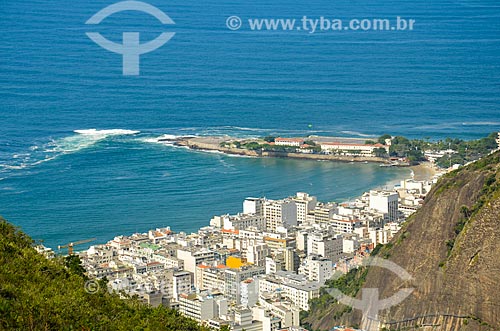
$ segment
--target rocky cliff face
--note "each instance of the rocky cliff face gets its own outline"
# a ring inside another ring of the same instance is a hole
[[[380,251],[379,256],[384,257],[404,268],[414,279],[406,284],[389,270],[373,267],[369,269],[363,288],[379,288],[381,298],[390,297],[400,289],[406,287],[413,287],[414,291],[405,301],[380,313],[381,328],[392,330],[418,329],[423,330],[500,330],[500,153],[498,152],[482,160],[443,177],[428,196],[423,206],[411,219],[393,241]],[[325,307],[316,307],[305,321],[311,325],[312,329],[329,330],[333,325],[346,324],[363,326],[360,313],[355,310],[336,319],[332,317],[339,311],[339,304],[332,304]]]

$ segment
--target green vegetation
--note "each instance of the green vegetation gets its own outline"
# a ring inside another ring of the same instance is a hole
[[[48,260],[32,248],[33,241],[6,221],[0,218],[0,330],[163,330],[196,331],[207,330],[197,325],[195,321],[181,316],[178,312],[163,307],[155,308],[145,305],[134,299],[121,300],[117,295],[111,294],[104,290],[103,282],[99,283],[102,289],[96,294],[90,294],[85,291],[85,279],[78,257],[60,258]]]
[[[469,162],[477,160],[485,156],[498,147],[496,140],[498,133],[494,132],[484,138],[469,141],[465,140],[448,138],[432,142],[428,138],[422,139],[416,139],[410,140],[404,137],[400,136],[393,137],[390,152],[391,157],[406,157],[412,165],[425,160],[424,155],[424,151],[428,150],[437,151],[453,150],[455,153],[443,156],[436,161],[437,165],[443,168],[447,168],[451,165],[455,164],[459,164],[463,165]],[[378,143],[385,144],[385,139],[391,139],[390,135],[386,134],[378,138]]]
[[[378,148],[374,149],[373,154],[377,157],[386,158],[388,156],[387,152],[385,148],[379,147],[381,148]]]
[[[390,137],[389,133],[381,136],[375,140],[366,140],[364,144],[373,145],[379,143],[385,145],[387,139],[391,139],[391,145],[389,149],[389,153],[383,148],[376,148],[373,152],[373,156],[381,158],[387,158],[392,157],[405,159],[409,165],[414,165],[426,160],[424,151],[442,152],[450,150],[452,151],[436,160],[436,164],[443,168],[447,168],[452,165],[457,164],[464,165],[472,161],[475,161],[487,155],[498,147],[496,140],[499,134],[495,132],[482,139],[466,141],[466,140],[447,138],[443,140],[435,141],[431,141],[428,137],[424,139],[411,139],[401,136]],[[255,141],[228,141],[220,143],[220,147],[225,148],[241,148],[254,151],[258,151],[282,153],[293,153],[300,152],[299,148],[291,146],[278,146],[273,144],[276,138],[273,136],[265,136],[261,142]],[[324,153],[319,145],[311,139],[306,139],[303,144],[308,146],[307,151],[316,154],[320,154]],[[352,150],[348,153],[354,156],[361,153],[357,150]],[[329,153],[341,155],[343,151],[334,151]]]
[[[471,161],[477,160],[484,156],[485,156],[498,147],[496,140],[498,134],[495,132],[484,138],[476,140],[467,141],[459,139],[452,139],[448,138],[444,140],[434,143],[435,149],[438,150],[442,150],[451,149],[458,152],[454,154],[445,156],[437,160],[437,164],[442,167],[449,167],[449,164],[464,164]]]
[[[309,312],[302,311],[300,318],[301,324],[303,323],[306,328],[310,329],[311,324],[309,323],[311,319],[321,318],[323,316],[309,316],[310,312],[321,312],[324,314],[330,314],[333,319],[337,319],[341,318],[343,314],[351,312],[351,307],[345,306],[338,303],[337,300],[328,293],[328,288],[334,288],[339,290],[347,296],[355,297],[364,285],[369,269],[368,267],[361,267],[356,269],[351,270],[346,274],[337,279],[331,279],[326,282],[325,287],[321,288],[320,297],[315,299],[310,300],[310,308]],[[375,249],[372,251],[371,256],[381,255],[384,259],[384,253],[392,247],[392,243],[390,246],[386,245],[377,245]],[[330,309],[333,305],[333,311]]]
[[[424,154],[424,149],[419,140],[410,140],[401,136],[397,136],[392,139],[392,142],[390,148],[390,156],[392,157],[407,158],[410,164],[417,164],[422,161],[426,161]],[[386,136],[379,137],[379,140],[383,140],[381,138]]]
[[[385,144],[387,139],[391,139],[392,137],[392,136],[388,134],[385,134],[381,136],[378,139],[378,143],[386,145]]]
[[[307,320],[311,318],[317,319],[323,316],[309,316],[309,312],[314,311],[315,312],[320,312],[324,314],[329,314],[333,319],[337,319],[341,318],[343,314],[351,312],[352,308],[338,303],[336,299],[328,293],[328,288],[334,288],[339,290],[346,295],[355,297],[362,287],[366,280],[366,277],[368,273],[368,268],[362,267],[363,268],[353,269],[346,274],[337,279],[332,279],[326,282],[325,287],[321,288],[320,297],[310,300],[310,310],[308,312],[302,311],[300,317],[301,324],[303,324],[306,328],[311,329],[311,325]],[[329,309],[332,305],[334,307],[333,311]]]

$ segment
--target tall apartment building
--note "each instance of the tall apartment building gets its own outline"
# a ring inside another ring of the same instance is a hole
[[[343,233],[352,233],[357,226],[358,228],[361,224],[361,222],[351,216],[348,216],[334,215],[331,221],[330,222],[333,226],[336,232]]]
[[[283,269],[284,261],[280,258],[266,257],[265,273],[268,274],[274,274],[278,271],[284,270]]]
[[[179,296],[183,293],[188,293],[191,291],[193,283],[193,277],[192,273],[185,271],[181,271],[177,272],[173,272],[170,277],[171,277],[172,289],[172,296],[174,300],[179,300]]]
[[[307,215],[313,210],[314,210],[317,204],[317,198],[306,193],[298,192],[295,197],[291,198],[295,202],[297,211],[296,212],[297,218],[297,222],[299,225],[307,222]]]
[[[264,210],[264,216],[266,220],[266,229],[269,231],[275,232],[278,227],[290,228],[297,225],[297,206],[294,201],[289,199],[281,200],[273,201],[269,200],[265,202],[263,206]]]
[[[254,245],[249,245],[246,249],[246,256],[247,262],[258,266],[265,266],[265,259],[269,254],[270,256],[271,251],[267,245],[262,243]]]
[[[265,219],[262,215],[252,214],[242,214],[230,215],[228,214],[220,216],[216,216],[211,219],[210,224],[212,226],[229,230],[242,230],[246,229],[250,227],[254,227],[260,230],[264,230],[266,222],[265,223]]]
[[[397,192],[382,191],[372,190],[370,191],[369,206],[370,208],[387,215],[387,221],[398,221],[398,199],[399,197]]]
[[[308,214],[310,214],[308,218],[308,223],[312,223],[321,224],[329,223],[333,216],[334,215],[336,214],[338,210],[338,206],[334,203],[328,203],[326,204],[319,204]]]
[[[197,266],[197,270],[196,274],[195,285],[198,290],[203,290],[218,291],[223,292],[225,288],[224,268],[207,266],[207,265],[202,264]]]
[[[249,197],[244,200],[243,205],[243,213],[246,214],[253,214],[261,216],[263,216],[263,206],[266,199],[262,198],[253,198]]]
[[[330,260],[320,256],[314,255],[309,255],[302,263],[299,268],[299,274],[302,274],[306,276],[308,280],[318,282],[322,285],[333,276],[333,262]]]
[[[303,310],[309,310],[309,300],[319,297],[321,285],[319,282],[308,281],[303,275],[299,275],[287,272],[280,271],[273,275],[267,275],[259,278],[259,295],[265,292],[272,293],[279,293],[290,300],[296,306]]]
[[[224,293],[226,297],[230,303],[241,304],[241,288],[240,284],[242,281],[255,276],[260,275],[265,273],[265,267],[255,266],[244,266],[237,269],[227,269],[224,271],[225,289]]]
[[[319,255],[332,261],[335,262],[342,257],[343,251],[343,241],[341,235],[336,235],[320,232],[314,232],[308,236],[308,255],[312,254]]]
[[[177,250],[177,258],[184,261],[184,269],[192,273],[196,273],[196,266],[202,263],[210,264],[210,263],[215,261],[215,252],[210,250],[206,248],[187,247],[181,248]]]
[[[270,250],[272,255],[277,255],[284,249],[285,249],[289,247],[294,248],[296,248],[296,239],[292,237],[282,238],[276,238],[265,236],[263,239],[264,243],[268,246]]]
[[[225,300],[220,296],[214,296],[206,294],[195,294],[197,293],[187,294],[184,293],[179,296],[179,310],[182,314],[199,322],[206,321],[215,318],[219,316],[219,311],[218,304],[217,300]]]
[[[301,230],[303,231],[298,231],[296,234],[296,249],[302,251],[307,254],[307,240],[309,233],[307,230]]]
[[[297,272],[299,267],[300,261],[300,259],[296,251],[297,250],[292,247],[288,247],[282,250],[282,251],[284,263],[284,269],[287,271],[292,271]]]
[[[251,278],[245,280],[240,283],[240,292],[241,298],[240,302],[243,307],[253,307],[258,301],[258,283],[255,279]]]

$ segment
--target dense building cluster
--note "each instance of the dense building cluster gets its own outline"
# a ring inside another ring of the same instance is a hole
[[[352,201],[343,203],[319,202],[316,197],[300,192],[294,196],[278,200],[263,198],[247,198],[243,203],[243,212],[233,215],[228,214],[212,217],[209,226],[199,229],[197,233],[175,233],[168,227],[151,230],[147,233],[116,237],[104,245],[93,246],[79,255],[90,277],[107,278],[110,289],[125,295],[137,296],[147,304],[169,306],[199,322],[217,329],[227,325],[232,330],[263,331],[286,330],[300,330],[299,315],[302,310],[309,310],[310,300],[319,297],[321,287],[337,273],[345,273],[359,266],[378,244],[386,244],[400,229],[406,218],[418,208],[432,185],[431,181],[405,180],[390,190],[373,190]]]

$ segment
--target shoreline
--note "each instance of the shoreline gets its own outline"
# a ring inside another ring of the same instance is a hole
[[[285,152],[257,151],[240,148],[230,147],[224,147],[220,146],[221,143],[229,141],[258,141],[261,139],[240,139],[229,137],[181,137],[170,140],[163,140],[166,142],[170,142],[177,146],[186,147],[193,150],[212,152],[216,151],[228,155],[236,155],[250,157],[290,158],[297,159],[317,160],[326,161],[331,161],[347,163],[355,162],[360,163],[377,163],[382,165],[404,167],[408,167],[408,165],[394,165],[387,159],[377,157],[357,156],[347,156],[337,155],[319,154],[297,153]]]
[[[413,166],[409,166],[412,172],[412,179],[416,180],[417,181],[429,181],[441,173],[436,167],[435,165],[434,165],[430,162],[423,162],[421,163]]]

